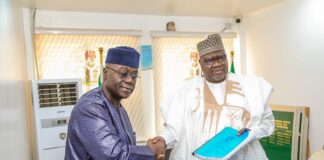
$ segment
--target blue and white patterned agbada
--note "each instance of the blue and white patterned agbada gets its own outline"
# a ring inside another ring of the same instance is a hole
[[[148,146],[136,146],[136,141],[134,133],[126,111],[123,107],[114,107],[107,99],[102,89],[100,88],[96,88],[82,96],[78,103],[75,106],[72,112],[68,128],[68,134],[66,148],[65,160],[154,160],[154,154]]]

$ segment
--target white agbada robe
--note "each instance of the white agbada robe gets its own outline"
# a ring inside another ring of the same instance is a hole
[[[192,152],[225,127],[230,126],[236,129],[247,128],[251,128],[252,141],[237,152],[234,156],[229,159],[234,160],[263,160],[267,159],[264,151],[258,139],[271,135],[274,130],[274,118],[271,109],[268,104],[268,100],[272,90],[272,86],[262,78],[238,75],[228,73],[226,81],[217,84],[209,83],[203,78],[199,77],[193,79],[187,82],[178,91],[162,102],[161,109],[162,117],[164,120],[164,128],[161,134],[170,148],[171,145],[173,149],[170,158],[172,160],[199,160],[192,155]]]

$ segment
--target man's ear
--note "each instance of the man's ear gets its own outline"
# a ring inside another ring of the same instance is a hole
[[[105,66],[103,69],[103,80],[106,80],[106,75],[108,70]]]
[[[203,68],[202,63],[203,65],[201,57],[199,60],[200,69],[201,68]]]

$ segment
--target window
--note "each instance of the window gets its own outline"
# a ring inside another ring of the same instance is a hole
[[[49,79],[72,78],[81,78],[83,82],[83,91],[85,92],[98,86],[98,81],[100,73],[100,61],[99,48],[103,46],[103,61],[105,61],[107,50],[112,47],[119,46],[129,46],[138,49],[139,47],[139,36],[116,35],[92,34],[47,34],[39,33],[35,35],[36,71],[39,79]],[[135,90],[130,98],[122,101],[123,104],[128,113],[134,129],[138,137],[144,137],[145,130],[143,130],[142,121],[143,114],[142,107],[142,101],[141,80],[139,79]]]
[[[160,133],[163,127],[162,122],[160,111],[160,104],[162,99],[169,94],[173,92],[181,85],[183,81],[188,80],[194,77],[201,75],[201,71],[198,59],[199,56],[196,47],[197,43],[204,39],[204,36],[194,36],[190,37],[178,36],[172,36],[168,35],[168,36],[153,37],[152,42],[153,49],[154,81],[154,85],[156,125],[156,132]],[[222,36],[224,46],[227,54],[229,58],[229,66],[230,64],[230,51],[234,50],[234,36]]]

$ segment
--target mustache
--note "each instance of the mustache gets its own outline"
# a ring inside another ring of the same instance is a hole
[[[128,89],[132,91],[135,89],[135,86],[122,86],[120,87]]]

